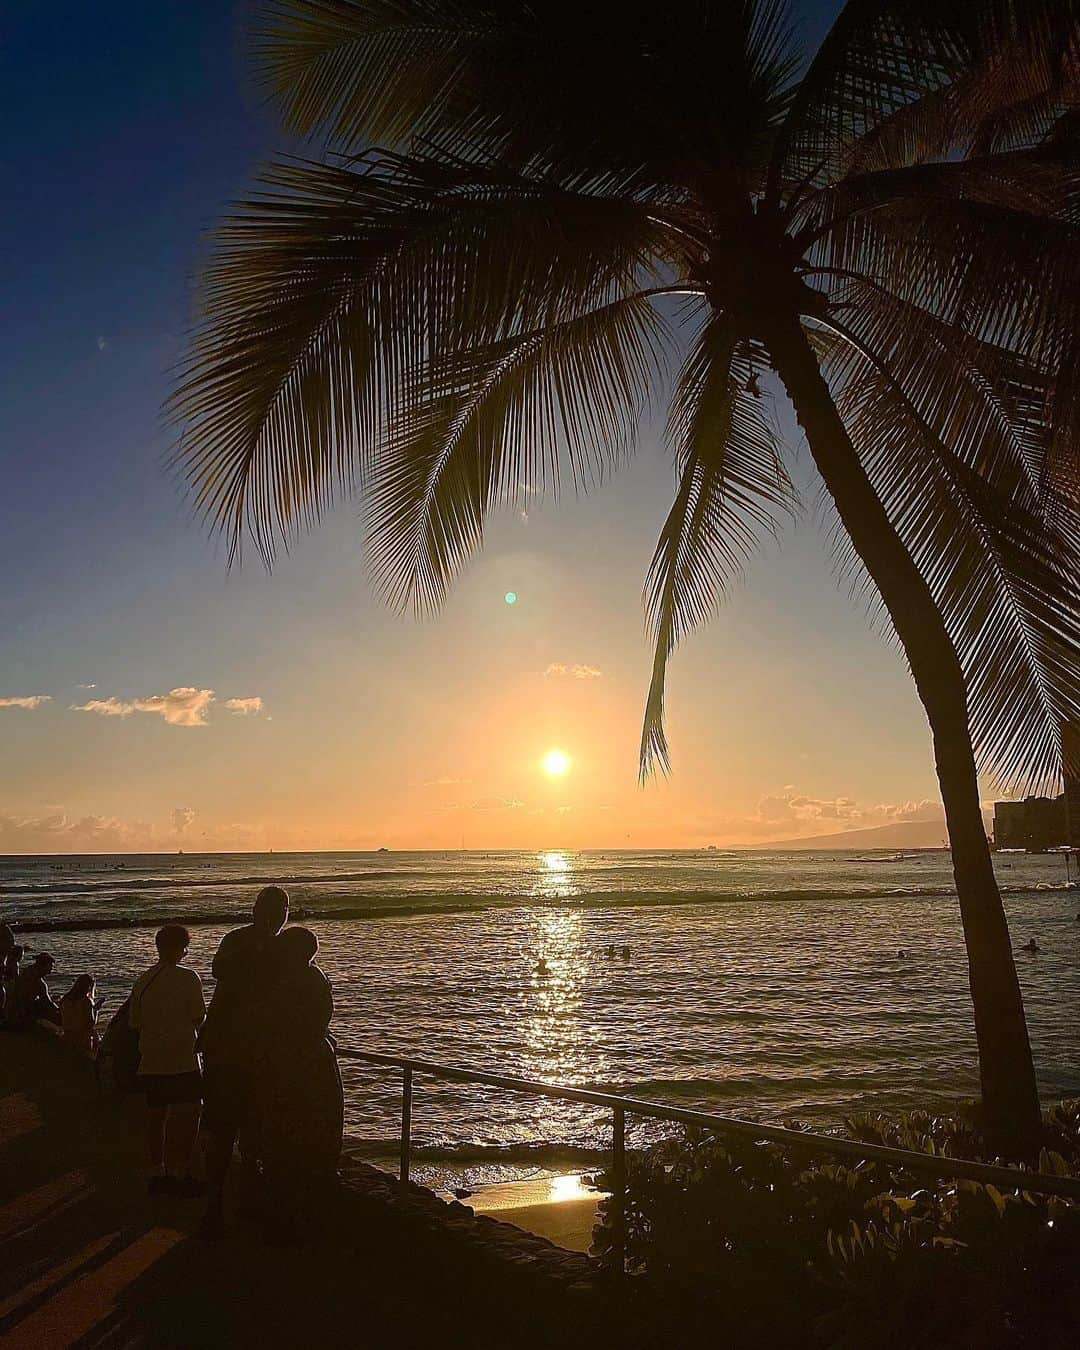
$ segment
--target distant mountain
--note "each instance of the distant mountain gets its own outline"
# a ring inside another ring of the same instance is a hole
[[[927,821],[900,822],[883,826],[763,843],[759,847],[765,850],[824,849],[842,849],[848,851],[857,851],[879,849],[910,849],[940,847],[947,839],[947,832],[943,819]]]

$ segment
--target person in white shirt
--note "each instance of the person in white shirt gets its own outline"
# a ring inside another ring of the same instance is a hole
[[[146,1097],[147,1140],[151,1171],[148,1183],[149,1193],[193,1196],[203,1193],[204,1186],[190,1172],[198,1130],[202,1096],[201,1072],[196,1047],[197,1032],[206,1014],[201,980],[195,971],[181,964],[190,946],[190,933],[180,925],[168,924],[155,935],[159,960],[134,983],[128,1023],[138,1033],[140,1054],[138,1082]]]

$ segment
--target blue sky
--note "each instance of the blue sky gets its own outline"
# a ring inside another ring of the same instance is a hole
[[[49,695],[38,708],[0,706],[0,850],[172,846],[179,835],[207,847],[468,843],[577,844],[737,842],[889,820],[936,796],[924,722],[901,662],[835,587],[823,542],[809,519],[758,565],[722,616],[675,657],[670,692],[674,778],[641,790],[635,779],[637,733],[649,662],[639,591],[671,491],[670,466],[649,439],[624,475],[588,499],[503,519],[439,619],[422,625],[386,613],[373,598],[364,570],[356,507],[343,506],[268,576],[253,562],[227,574],[221,548],[204,537],[162,465],[169,443],[159,412],[182,347],[202,235],[282,137],[247,85],[239,11],[228,3],[128,3],[19,7],[3,19],[0,89],[6,128],[4,379],[0,400],[0,566],[0,700]],[[575,770],[557,785],[537,779],[536,758],[548,744],[565,745]],[[167,704],[152,702],[175,688],[196,691],[193,721]],[[589,666],[601,675],[543,674],[551,666]],[[229,712],[225,700],[257,698],[259,712]],[[110,704],[102,713],[71,711],[91,699]],[[501,599],[509,588],[522,597],[512,611]]]

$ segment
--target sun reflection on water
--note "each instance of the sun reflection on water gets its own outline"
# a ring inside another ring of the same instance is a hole
[[[527,1076],[579,1085],[605,1076],[607,1058],[589,1036],[584,1006],[595,957],[587,940],[588,924],[581,910],[557,908],[535,912],[530,958],[533,968],[524,995],[524,1006],[521,1028],[524,1051],[523,1070]],[[536,1139],[552,1138],[551,1130],[565,1129],[566,1104],[552,1099],[537,1099],[530,1124]],[[542,959],[547,973],[538,974],[535,966]]]
[[[546,850],[537,855],[538,872],[532,890],[533,897],[548,899],[569,899],[580,893],[580,887],[575,879],[574,861],[568,853],[562,850]]]

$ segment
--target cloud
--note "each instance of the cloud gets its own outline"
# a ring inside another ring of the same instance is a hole
[[[109,851],[120,852],[147,847],[153,835],[150,827],[140,822],[124,822],[114,818],[91,814],[76,818],[68,817],[63,810],[43,816],[0,816],[0,853],[47,853]]]
[[[184,833],[194,821],[196,814],[195,809],[188,806],[174,808],[170,817],[175,831],[180,834]]]
[[[115,697],[91,700],[81,705],[76,705],[74,710],[89,712],[111,717],[126,717],[138,712],[160,715],[168,724],[189,727],[205,726],[208,709],[214,698],[214,690],[182,686],[174,688],[167,693],[129,700],[122,700]]]
[[[515,810],[521,808],[526,804],[515,798],[487,797],[473,801],[470,806],[470,810],[481,811]]]
[[[786,785],[779,794],[765,795],[759,800],[756,818],[763,822],[814,821],[842,821],[853,827],[877,823],[936,820],[942,816],[941,804],[931,799],[911,800],[907,802],[864,804],[849,796],[821,799],[799,794],[793,785]]]
[[[77,684],[75,687],[82,690],[93,690],[97,687],[95,683],[83,683],[81,684]]]
[[[776,792],[762,796],[753,812],[739,816],[716,817],[701,821],[701,833],[711,837],[723,837],[729,840],[791,838],[822,833],[841,833],[845,831],[901,822],[943,822],[943,812],[940,802],[930,798],[897,802],[864,803],[844,794],[829,798],[819,798],[800,793],[794,785],[788,784]]]
[[[171,725],[187,727],[201,727],[206,725],[211,706],[217,702],[215,691],[211,689],[182,686],[171,689],[168,693],[130,699],[112,697],[91,699],[82,704],[73,705],[73,710],[95,713],[103,716],[125,718],[135,713],[145,713],[158,715]],[[234,715],[247,716],[256,715],[264,709],[263,700],[258,696],[224,698],[219,705]]]
[[[35,710],[52,699],[49,695],[38,694],[27,696],[0,696],[0,708],[15,708],[27,710]]]
[[[426,780],[421,785],[426,788],[437,787],[466,785],[472,781],[467,778],[447,776],[443,776],[430,780]]]
[[[597,667],[586,664],[567,664],[559,662],[553,662],[548,665],[542,674],[547,678],[571,678],[581,680],[590,680],[602,677],[602,671]]]
[[[232,713],[246,716],[258,714],[263,709],[263,700],[258,696],[251,696],[247,697],[235,697],[224,700],[222,706]]]

